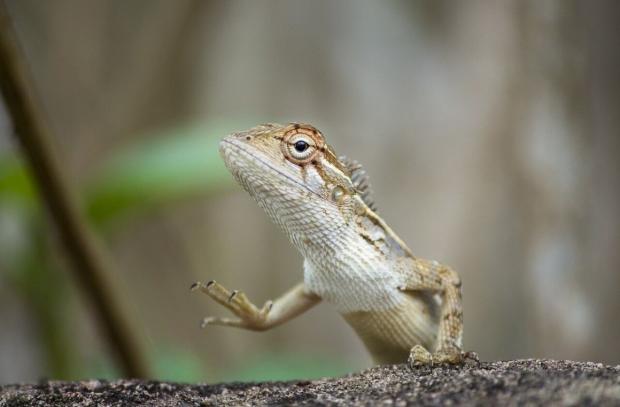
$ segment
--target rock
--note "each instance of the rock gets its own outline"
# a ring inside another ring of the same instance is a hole
[[[406,365],[380,366],[339,378],[283,382],[200,384],[195,385],[153,381],[132,380],[64,382],[52,381],[35,384],[8,385],[0,387],[0,406],[54,405],[59,404],[78,406],[94,405],[113,406],[149,405],[153,406],[246,405],[366,405],[371,406],[440,405],[460,405],[464,404],[505,405],[529,404],[540,405],[620,405],[620,366],[612,367],[596,363],[529,359],[515,361],[483,362],[478,365],[453,367],[445,366],[430,368],[426,367],[411,369]]]

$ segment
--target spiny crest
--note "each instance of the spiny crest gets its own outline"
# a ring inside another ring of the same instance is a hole
[[[350,174],[350,178],[355,188],[366,205],[375,212],[377,211],[373,193],[370,182],[370,178],[365,170],[360,163],[345,156],[340,156],[339,160],[344,166]]]
[[[332,147],[326,142],[322,133],[312,125],[303,123],[290,123],[286,125],[282,125],[271,123],[267,123],[258,126],[251,130],[254,134],[272,136],[281,141],[280,148],[284,156],[290,161],[300,166],[313,165],[319,169],[316,158],[320,156],[348,176],[357,192],[366,205],[373,211],[377,210],[368,174],[359,162],[343,156],[338,157]]]

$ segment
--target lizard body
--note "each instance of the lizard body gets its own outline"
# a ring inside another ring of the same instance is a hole
[[[288,125],[266,124],[225,137],[220,144],[220,153],[233,176],[285,233],[304,258],[304,280],[275,301],[269,301],[261,308],[256,307],[242,292],[228,290],[214,281],[193,285],[235,313],[237,318],[207,317],[202,325],[225,325],[260,331],[272,328],[302,313],[322,300],[333,305],[360,337],[376,364],[404,362],[408,355],[411,364],[460,363],[464,355],[461,350],[462,322],[460,278],[453,270],[436,262],[414,257],[407,246],[376,213],[367,176],[358,163],[336,155],[319,131],[310,125],[293,123]]]

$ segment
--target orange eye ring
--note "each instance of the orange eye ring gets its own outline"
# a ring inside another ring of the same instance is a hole
[[[294,126],[294,128],[286,132],[282,139],[281,146],[282,152],[287,159],[297,165],[304,165],[313,161],[324,147],[324,141],[318,132],[312,128]]]

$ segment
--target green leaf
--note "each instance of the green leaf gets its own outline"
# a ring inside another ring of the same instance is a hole
[[[147,142],[143,142],[117,155],[105,165],[99,176],[89,186],[86,193],[88,214],[97,222],[104,222],[131,211],[148,209],[199,194],[213,193],[231,185],[232,178],[226,169],[218,153],[219,140],[234,128],[218,125],[201,124],[182,128],[174,129],[153,136]]]
[[[215,193],[232,185],[232,178],[226,169],[218,153],[219,140],[234,129],[249,127],[246,123],[203,123],[171,129],[154,134],[116,154],[105,164],[96,177],[88,182],[82,190],[82,200],[89,218],[100,225],[123,215],[141,212],[195,196]],[[0,158],[0,200],[11,200],[29,206],[37,201],[36,188],[24,163],[15,156],[7,155]]]
[[[29,206],[35,202],[36,196],[35,188],[33,184],[29,173],[26,168],[16,155],[8,154],[0,157],[0,200],[11,201]]]

